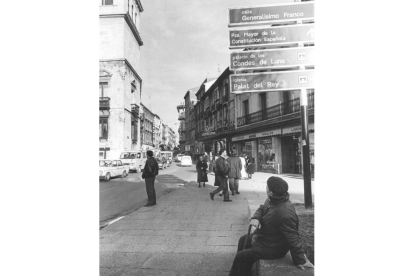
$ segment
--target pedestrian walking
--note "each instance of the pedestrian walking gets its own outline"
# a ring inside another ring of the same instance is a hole
[[[248,175],[248,179],[251,179],[253,174],[254,174],[256,169],[255,166],[255,158],[252,158],[252,162],[247,166],[247,170],[246,171]]]
[[[228,183],[227,180],[228,175],[229,171],[229,167],[228,163],[225,158],[227,157],[227,154],[225,150],[221,149],[219,152],[219,156],[216,160],[215,165],[215,174],[220,185],[217,189],[210,193],[210,196],[211,200],[214,200],[214,195],[219,192],[223,190],[224,198],[223,202],[229,202],[233,201],[229,199]]]
[[[241,161],[242,166],[241,175],[241,179],[247,179],[248,177],[246,170],[246,168],[247,168],[245,159],[243,155],[240,155],[239,157]]]
[[[209,165],[209,173],[212,174],[210,173],[214,172],[215,161],[215,157],[213,154]]]
[[[201,186],[201,182],[203,182],[203,187],[205,187],[205,182],[208,182],[207,171],[207,167],[208,167],[207,163],[206,158],[203,158],[203,156],[199,156],[199,159],[196,165],[197,175],[197,181],[199,185],[198,187],[200,188]]]
[[[148,197],[148,202],[143,206],[147,207],[151,206],[156,205],[156,194],[154,184],[156,175],[158,175],[158,163],[153,156],[153,152],[150,150],[148,151],[147,152],[147,161],[146,161],[142,175],[142,178],[145,179],[147,195]]]
[[[290,250],[293,263],[301,269],[310,268],[315,268],[306,257],[298,230],[299,226],[299,220],[295,208],[289,199],[288,186],[287,182],[280,178],[272,176],[267,181],[266,192],[268,196],[264,204],[260,206],[251,218],[250,224],[256,228],[251,238],[248,233],[240,238],[238,244],[238,251],[233,262],[229,276],[251,276],[252,265],[259,259],[276,259],[283,258]],[[246,241],[246,248],[243,247]]]
[[[240,158],[235,155],[236,154],[231,154],[227,161],[229,165],[229,171],[228,176],[230,189],[232,193],[232,195],[239,194],[239,180],[241,177],[242,164]]]

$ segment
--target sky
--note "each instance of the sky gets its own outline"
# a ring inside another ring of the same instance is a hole
[[[178,115],[176,106],[184,101],[184,96],[188,89],[200,86],[206,77],[218,77],[229,65],[230,51],[228,47],[228,8],[293,2],[293,0],[213,0],[209,1],[193,0],[141,0],[144,10],[141,14],[139,31],[144,43],[141,49],[141,56],[139,73],[143,81],[142,92],[142,101],[165,122],[177,132],[178,126]]]

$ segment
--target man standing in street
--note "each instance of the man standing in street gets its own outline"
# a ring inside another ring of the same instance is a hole
[[[229,167],[228,163],[225,158],[227,157],[226,151],[222,149],[219,151],[219,155],[215,162],[215,174],[220,185],[217,189],[210,193],[210,196],[211,200],[214,200],[214,195],[222,190],[224,194],[224,202],[229,202],[233,201],[229,199],[229,195],[227,179],[229,171]]]
[[[156,194],[154,186],[155,178],[157,174],[158,176],[158,163],[153,156],[153,152],[149,150],[148,152],[147,150],[147,160],[145,164],[142,176],[145,180],[148,199],[148,201],[146,205],[143,206],[147,207],[155,205],[156,205]]]
[[[231,154],[227,161],[229,165],[229,172],[228,176],[229,180],[229,184],[232,195],[239,194],[239,180],[241,177],[242,164],[240,158],[233,154]]]
[[[298,231],[299,225],[298,217],[295,208],[289,199],[288,186],[287,182],[280,178],[272,176],[267,181],[266,192],[268,196],[264,204],[260,206],[251,218],[250,224],[256,228],[251,238],[248,234],[242,236],[239,240],[238,245],[238,251],[234,260],[229,276],[251,276],[252,265],[259,259],[277,259],[282,258],[290,251],[293,262],[299,269],[314,268],[313,264],[309,262],[304,252],[300,236]],[[246,248],[243,247],[246,241]]]

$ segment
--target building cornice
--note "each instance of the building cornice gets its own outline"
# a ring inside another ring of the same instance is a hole
[[[100,18],[120,18],[120,17],[124,18],[131,30],[132,30],[133,34],[139,45],[139,46],[143,46],[143,41],[140,36],[139,32],[132,20],[132,19],[128,13],[124,14],[104,14],[100,15]]]
[[[133,73],[135,76],[139,81],[142,87],[142,80],[141,78],[132,66],[128,60],[124,58],[119,58],[121,59],[100,59],[99,62],[111,62],[118,61],[125,62],[129,68]]]

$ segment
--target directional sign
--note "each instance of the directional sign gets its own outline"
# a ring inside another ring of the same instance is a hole
[[[229,33],[230,43],[228,48],[232,49],[250,47],[269,46],[274,45],[279,45],[297,43],[308,43],[314,41],[314,24],[301,24],[299,25],[292,25],[279,27],[257,28],[253,29],[237,30],[230,30]]]
[[[230,92],[237,94],[255,92],[294,90],[304,88],[314,88],[314,70],[296,70],[298,71],[270,72],[246,74],[242,74],[230,75]]]
[[[229,22],[228,26],[230,27],[246,25],[262,24],[271,23],[284,22],[288,21],[314,19],[314,2],[300,2],[298,3],[292,3],[286,4],[261,6],[249,7],[245,7],[229,8]]]
[[[257,51],[252,51],[234,52],[230,54],[230,70],[245,70],[260,69],[283,68],[295,66],[299,66],[314,65],[313,53],[314,47],[302,47],[296,48],[273,49]]]

